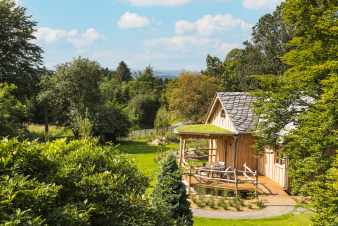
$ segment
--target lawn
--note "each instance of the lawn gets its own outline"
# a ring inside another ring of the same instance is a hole
[[[194,218],[194,225],[197,226],[286,226],[284,225],[291,226],[310,226],[310,218],[309,214],[300,214],[296,215],[292,214],[288,214],[290,215],[286,215],[274,218],[267,219],[251,220],[228,220],[214,219],[198,218]]]
[[[156,182],[156,178],[158,174],[159,170],[159,166],[157,162],[156,163],[156,158],[158,147],[156,146],[147,144],[147,142],[143,141],[129,141],[125,142],[122,142],[119,147],[119,150],[123,153],[127,154],[129,157],[144,174],[150,178],[150,184],[152,188]],[[179,147],[178,146],[177,144],[171,144],[167,145],[168,150],[175,150]]]

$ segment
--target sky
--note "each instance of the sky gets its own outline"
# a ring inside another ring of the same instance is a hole
[[[33,20],[37,22],[36,43],[44,49],[44,63],[47,67],[52,69],[57,65],[69,61],[78,56],[86,57],[97,61],[104,67],[115,68],[119,62],[123,60],[134,70],[140,70],[150,65],[156,70],[189,70],[198,71],[204,68],[206,56],[210,54],[223,58],[230,49],[242,47],[243,41],[250,39],[251,29],[261,16],[272,11],[282,0],[95,0],[18,0],[17,3],[27,8],[28,14],[32,15]]]

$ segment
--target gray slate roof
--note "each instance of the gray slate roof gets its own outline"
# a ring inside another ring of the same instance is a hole
[[[244,92],[218,92],[217,95],[224,109],[230,116],[238,133],[250,133],[255,128],[256,122],[256,117],[253,111],[252,105],[256,98]]]

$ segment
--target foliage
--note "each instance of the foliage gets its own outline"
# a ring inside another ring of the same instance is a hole
[[[337,137],[338,75],[337,54],[338,50],[337,9],[336,1],[315,1],[309,2],[304,0],[290,1],[285,2],[283,10],[284,20],[288,27],[294,28],[293,37],[289,44],[291,48],[282,58],[284,63],[290,68],[277,80],[269,78],[264,81],[264,90],[258,91],[259,100],[257,104],[257,112],[262,117],[260,128],[266,128],[260,131],[260,148],[267,144],[276,148],[280,142],[284,144],[281,151],[289,157],[289,173],[292,192],[312,196],[316,214],[314,218],[315,225],[337,225],[337,219],[337,200],[328,198],[330,196],[336,197],[337,189],[334,185],[337,181],[330,176],[336,160]]]
[[[144,94],[140,94],[131,99],[128,106],[129,112],[134,121],[134,123],[142,128],[152,128],[154,127],[154,123],[157,111],[160,106],[160,105],[159,101],[157,97],[153,95]]]
[[[99,106],[94,116],[93,125],[93,132],[94,136],[98,136],[104,141],[110,140],[115,142],[117,137],[127,136],[128,130],[130,126],[130,122],[127,116],[123,111],[117,104],[111,102],[107,102],[100,106]]]
[[[181,173],[176,161],[176,155],[171,154],[162,162],[161,171],[154,191],[153,198],[153,204],[156,209],[160,209],[167,215],[168,215],[173,222],[173,225],[188,226],[193,224],[192,217],[192,213],[190,209],[190,204],[187,199],[187,196],[185,187],[181,180]]]
[[[83,117],[80,115],[76,115],[75,118],[74,123],[75,123],[74,127],[76,127],[79,134],[80,138],[87,139],[91,137],[92,135],[93,129],[93,125],[89,118],[88,112],[86,112],[84,117]]]
[[[124,98],[122,92],[116,92],[115,87],[121,85],[114,83],[114,78],[107,80],[103,80],[102,69],[97,62],[82,58],[78,58],[70,62],[62,65],[58,67],[54,75],[45,77],[42,84],[43,88],[39,96],[40,100],[44,103],[50,114],[52,108],[53,112],[52,117],[56,115],[57,123],[71,127],[75,135],[78,136],[81,128],[79,123],[85,119],[91,124],[92,129],[91,134],[98,136],[103,140],[111,140],[115,141],[116,137],[126,134],[130,125],[129,121],[120,106],[119,102],[123,102]]]
[[[253,90],[259,87],[259,83],[254,76],[263,74],[267,75],[271,74],[278,75],[282,74],[287,68],[287,65],[281,61],[281,56],[289,50],[287,43],[291,38],[292,31],[282,19],[283,11],[283,3],[271,14],[267,14],[260,18],[257,24],[253,27],[252,36],[252,42],[246,41],[243,49],[233,49],[228,53],[223,62],[218,58],[213,56],[208,55],[207,60],[207,69],[201,73],[219,78],[222,82],[223,88],[226,91],[246,91]]]
[[[187,120],[191,120],[197,122],[202,122],[208,110],[209,105],[216,92],[221,90],[221,83],[217,78],[203,75],[185,72],[179,76],[176,80],[171,81],[168,85],[165,95],[168,102],[169,111],[175,114],[179,118]]]
[[[165,107],[162,107],[157,111],[155,120],[154,125],[156,129],[167,128],[171,125],[171,118],[172,118],[170,114]]]
[[[17,88],[15,95],[22,100],[27,97],[31,97],[36,88],[38,78],[39,70],[38,68],[42,62],[42,49],[32,42],[36,39],[34,35],[36,23],[32,21],[31,16],[27,15],[24,7],[18,5],[12,0],[2,0],[0,3],[0,41],[0,84],[5,82],[15,84]]]
[[[124,61],[121,61],[118,66],[116,70],[116,74],[115,72],[116,77],[119,82],[123,82],[132,80],[131,72],[127,65]]]
[[[15,85],[11,84],[11,85],[5,83],[1,84],[0,82],[0,136],[14,136],[18,135],[20,130],[23,128],[23,124],[25,117],[25,106],[13,95],[16,89]]]
[[[64,140],[59,140],[43,144],[25,141],[21,143],[15,139],[9,140],[5,139],[0,141],[0,210],[0,224],[8,224],[22,219],[21,224],[28,225],[32,222],[41,222],[52,225],[156,225],[155,211],[150,207],[148,201],[143,196],[148,184],[148,179],[141,174],[137,169],[126,160],[118,156],[115,150],[109,147],[97,146],[96,142],[91,140],[73,141],[68,143]]]

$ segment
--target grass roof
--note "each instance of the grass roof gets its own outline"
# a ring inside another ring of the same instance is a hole
[[[176,133],[181,134],[197,134],[205,135],[203,134],[218,135],[229,135],[233,133],[231,131],[214,125],[208,124],[194,124],[192,125],[187,125],[181,126],[176,129]]]

